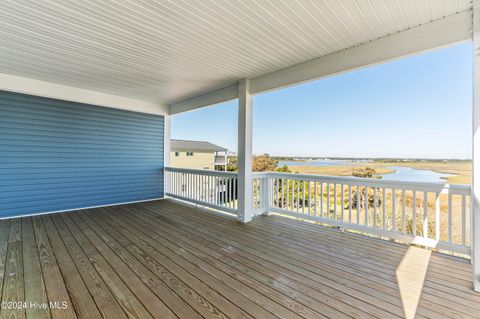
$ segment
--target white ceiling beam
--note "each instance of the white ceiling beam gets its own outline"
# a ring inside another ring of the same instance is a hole
[[[170,115],[189,111],[203,107],[212,105],[224,102],[238,98],[238,85],[236,84],[231,86],[218,90],[181,102],[170,105]]]
[[[0,90],[1,90],[39,96],[76,102],[114,108],[151,114],[164,115],[168,115],[168,107],[157,103],[115,95],[69,86],[23,77],[0,73]]]
[[[397,33],[363,44],[341,51],[334,53],[297,65],[254,78],[250,80],[250,94],[257,94],[305,82],[339,74],[431,50],[455,44],[472,39],[472,11],[466,11]],[[176,114],[232,100],[238,97],[238,86],[234,85],[224,89],[206,93],[188,100],[170,105],[170,114]]]
[[[466,11],[385,37],[348,49],[312,60],[308,62],[255,78],[251,80],[251,93],[256,94],[338,74],[416,54],[465,41],[472,39],[472,11]]]

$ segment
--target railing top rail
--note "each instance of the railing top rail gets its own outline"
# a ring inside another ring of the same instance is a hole
[[[169,167],[165,167],[165,171],[184,173],[191,173],[201,175],[216,176],[233,177],[237,177],[238,174],[235,172],[227,172],[223,171],[207,170],[197,169],[183,168]]]
[[[407,181],[390,181],[372,178],[365,178],[323,175],[309,174],[286,173],[280,172],[254,172],[253,176],[257,178],[265,177],[294,179],[299,180],[307,180],[328,183],[347,184],[374,187],[413,190],[422,190],[434,192],[439,192],[447,190],[451,191],[452,193],[465,194],[469,193],[471,190],[471,185],[452,184],[437,182],[439,183],[430,183]],[[238,172],[231,172],[207,170],[183,168],[165,167],[166,171],[185,173],[192,173],[201,175],[233,177],[238,177]]]
[[[430,183],[407,181],[390,181],[372,178],[344,177],[331,176],[327,175],[301,174],[270,172],[268,176],[275,178],[281,178],[300,179],[323,182],[342,184],[347,184],[386,188],[405,189],[420,189],[418,188],[434,191],[440,191],[446,189],[451,189],[452,191],[467,192],[471,189],[470,185],[451,184],[443,183]]]

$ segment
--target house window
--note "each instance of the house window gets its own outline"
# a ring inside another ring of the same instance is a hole
[[[186,152],[186,156],[193,156],[193,152]]]
[[[175,152],[175,157],[177,157],[181,154],[179,152]]]

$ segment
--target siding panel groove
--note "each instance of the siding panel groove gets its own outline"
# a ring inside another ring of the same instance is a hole
[[[150,199],[163,197],[163,152],[164,118],[160,116],[27,95],[0,91],[0,217],[71,209]]]

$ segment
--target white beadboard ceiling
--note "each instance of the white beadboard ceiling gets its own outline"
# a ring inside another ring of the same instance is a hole
[[[462,12],[471,10],[472,4],[470,0],[174,0],[170,1],[130,0],[67,1],[63,0],[5,0],[0,3],[0,73],[19,76],[164,104],[171,104],[207,92],[226,87],[243,78],[253,78],[298,64]]]

